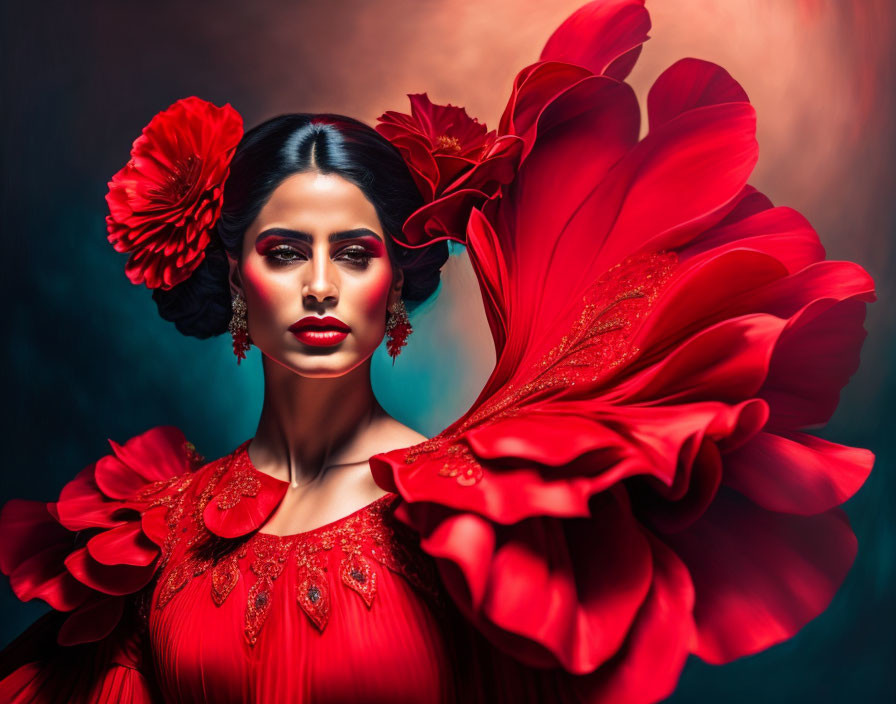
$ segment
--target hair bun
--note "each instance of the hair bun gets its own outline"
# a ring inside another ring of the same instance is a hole
[[[418,304],[431,296],[437,289],[440,281],[441,269],[449,257],[449,248],[446,240],[438,240],[424,247],[409,250],[403,247],[398,247],[398,260],[404,274],[404,284],[402,290],[402,298],[409,302]]]
[[[204,339],[224,333],[231,317],[231,298],[229,284],[229,268],[226,253],[214,242],[206,250],[204,259],[188,279],[169,289],[158,288],[153,291],[153,298],[163,319],[173,323],[182,334]]]

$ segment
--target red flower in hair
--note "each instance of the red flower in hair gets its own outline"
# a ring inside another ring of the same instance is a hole
[[[511,181],[515,173],[522,146],[520,139],[512,135],[498,137],[495,131],[489,132],[485,125],[470,117],[462,107],[434,105],[425,94],[409,94],[411,115],[388,111],[378,118],[377,131],[400,150],[423,196],[425,205],[410,216],[403,227],[404,241],[399,243],[409,247],[421,247],[435,240],[452,239],[464,243],[467,220],[472,209],[497,196],[501,186]]]
[[[131,253],[125,273],[133,284],[145,283],[147,287],[169,289],[187,279],[203,261],[213,227],[220,213],[224,186],[233,153],[243,134],[242,118],[229,104],[219,107],[196,97],[189,97],[178,101],[166,110],[156,115],[133,144],[130,161],[111,179],[106,199],[110,212],[106,219],[109,241],[117,251]]]

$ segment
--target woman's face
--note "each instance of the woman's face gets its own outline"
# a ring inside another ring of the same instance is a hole
[[[343,375],[369,358],[384,338],[387,307],[399,299],[403,278],[400,268],[392,266],[386,247],[386,237],[374,208],[358,187],[338,175],[308,172],[291,175],[276,188],[244,236],[241,262],[231,261],[231,286],[245,295],[250,339],[268,358],[304,376],[327,377]],[[324,328],[309,326],[326,318]]]

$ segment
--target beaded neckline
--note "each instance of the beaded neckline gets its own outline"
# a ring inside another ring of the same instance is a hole
[[[251,537],[263,536],[259,539],[292,542],[308,537],[335,527],[344,522],[348,521],[362,513],[376,510],[381,504],[385,504],[399,496],[395,493],[389,492],[369,503],[341,517],[329,522],[304,531],[287,534],[280,534],[265,532],[261,528]],[[248,447],[252,440],[251,438],[242,443],[234,452],[234,461],[238,461],[253,474],[262,476],[280,483],[288,483],[283,480],[277,478],[258,469],[251,460],[248,451]]]
[[[190,582],[207,574],[213,604],[221,606],[239,584],[244,583],[245,605],[244,630],[247,643],[254,646],[274,600],[274,587],[285,571],[291,576],[286,587],[317,630],[323,632],[329,620],[331,600],[338,594],[339,585],[358,595],[368,610],[372,607],[381,580],[387,572],[400,575],[438,606],[441,602],[434,562],[419,549],[419,537],[394,517],[392,508],[401,495],[391,492],[341,518],[300,533],[285,535],[259,532],[257,526],[269,516],[282,499],[287,483],[260,472],[248,459],[248,440],[214,466],[197,493],[183,491],[169,503],[165,519],[169,529],[154,609],[164,609]],[[207,540],[209,533],[225,538],[239,538],[224,554],[193,548]],[[218,531],[209,531],[210,515]]]

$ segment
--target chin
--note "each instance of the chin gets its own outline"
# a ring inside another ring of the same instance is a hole
[[[281,358],[269,358],[274,362],[300,376],[312,378],[328,378],[339,377],[349,373],[365,362],[374,352],[364,356],[342,350],[334,350],[326,353],[302,353],[293,351]]]

